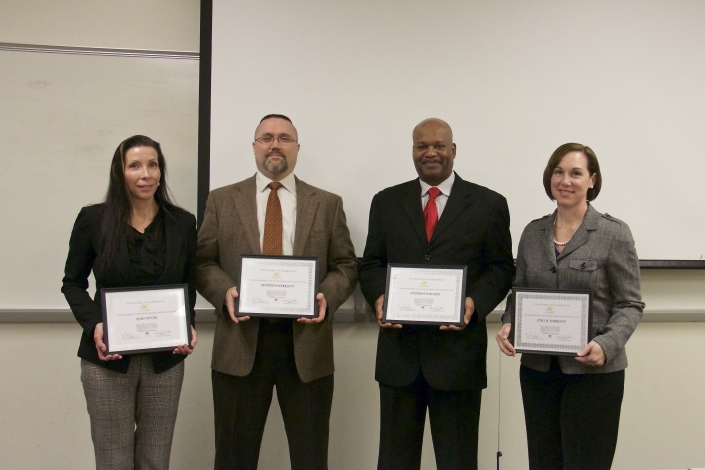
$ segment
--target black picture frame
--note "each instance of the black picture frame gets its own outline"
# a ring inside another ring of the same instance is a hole
[[[385,323],[436,326],[456,326],[461,327],[465,326],[464,318],[465,310],[465,293],[467,278],[467,266],[461,265],[431,265],[415,264],[387,263],[387,271],[382,322]],[[407,268],[423,270],[455,270],[462,271],[462,275],[461,288],[458,293],[461,297],[460,302],[460,307],[457,318],[453,321],[444,322],[442,321],[437,322],[406,320],[387,320],[388,305],[391,277],[393,268]]]
[[[190,316],[191,315],[188,289],[188,284],[175,284],[171,285],[166,285],[146,286],[122,288],[105,288],[101,289],[101,294],[103,326],[104,337],[103,340],[106,346],[106,355],[110,355],[114,354],[125,355],[165,351],[172,351],[178,346],[184,344],[176,341],[173,345],[156,348],[142,348],[125,350],[123,349],[111,349],[111,344],[114,343],[110,338],[110,323],[109,314],[107,310],[108,301],[107,297],[111,294],[115,293],[178,289],[183,291],[184,301],[184,314],[180,320],[184,320],[187,333],[188,342],[187,343],[190,347],[192,339]]]
[[[235,300],[235,311],[237,316],[242,316],[272,318],[293,318],[291,319],[303,318],[314,319],[318,317],[318,303],[316,299],[318,291],[319,276],[318,274],[319,262],[317,257],[282,256],[278,255],[250,255],[240,254],[238,261],[238,278],[237,282],[238,296]],[[313,262],[313,285],[311,303],[312,307],[312,311],[306,314],[294,313],[262,312],[242,311],[240,303],[241,295],[243,292],[243,263],[245,259],[257,259],[290,261],[298,261]]]
[[[513,306],[511,313],[511,328],[509,338],[510,343],[515,347],[516,352],[524,354],[538,354],[561,355],[576,357],[578,351],[573,352],[550,349],[528,349],[517,345],[517,337],[522,325],[517,326],[517,299],[516,294],[526,292],[544,294],[547,296],[555,295],[560,296],[578,295],[587,297],[587,314],[586,327],[584,332],[586,345],[594,338],[594,329],[592,323],[592,306],[593,294],[591,290],[577,289],[552,289],[519,287],[512,288]]]

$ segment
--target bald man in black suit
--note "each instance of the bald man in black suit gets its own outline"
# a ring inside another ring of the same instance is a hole
[[[425,416],[428,408],[438,470],[468,470],[477,468],[477,442],[482,389],[486,388],[486,358],[487,336],[485,318],[507,294],[514,276],[508,206],[505,197],[484,187],[462,180],[453,170],[456,148],[449,125],[440,119],[427,119],[416,126],[413,132],[413,159],[419,178],[381,191],[374,197],[371,205],[368,235],[360,271],[361,289],[367,300],[375,309],[380,329],[378,343],[375,378],[380,383],[381,423],[378,470],[411,470],[420,468]],[[381,322],[388,263],[427,265],[466,265],[467,271],[464,326],[394,325]],[[430,199],[436,205],[437,219],[429,232],[423,213]]]

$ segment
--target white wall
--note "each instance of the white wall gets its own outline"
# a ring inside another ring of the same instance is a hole
[[[91,468],[93,461],[88,419],[79,377],[79,359],[75,356],[80,335],[78,324],[0,324],[0,398],[0,459],[2,468],[25,470],[69,470]],[[705,409],[702,391],[705,386],[705,370],[700,359],[705,338],[705,322],[647,322],[640,325],[628,346],[630,360],[615,469],[660,469],[705,466]],[[94,2],[83,0],[56,2],[35,0],[28,2],[1,2],[0,7],[0,41],[99,47],[134,47],[144,49],[198,50],[198,1]],[[366,324],[335,324],[336,385],[331,426],[330,468],[337,470],[367,470],[375,466],[378,438],[378,390],[373,378],[377,326]],[[213,324],[200,324],[197,351],[188,359],[172,456],[172,469],[210,468],[213,456],[213,429],[209,363],[213,334]],[[501,469],[526,469],[526,448],[518,380],[518,360],[501,357],[490,340],[488,365],[489,387],[484,393],[481,423],[481,468],[493,468],[497,443],[497,425],[501,363]],[[697,319],[705,310],[705,271],[643,271],[643,292],[649,320],[689,315]],[[275,403],[265,432],[260,469],[283,470],[289,469],[282,421]],[[434,469],[430,439],[425,439],[423,470]],[[488,326],[492,337],[499,325],[493,322]],[[106,27],[115,24],[125,25],[125,30]]]
[[[62,0],[58,2],[50,0],[27,0],[19,1],[3,0],[0,4],[0,42],[61,46],[183,51],[199,51],[200,4],[199,0]]]
[[[88,417],[79,377],[79,360],[75,355],[81,330],[77,324],[4,324],[0,329],[0,377],[0,395],[3,403],[0,415],[0,457],[2,468],[24,470],[69,470],[90,468],[93,463]],[[705,408],[702,396],[705,378],[701,360],[705,323],[650,323],[640,324],[628,347],[630,365],[627,370],[620,434],[614,468],[620,470],[666,469],[705,467],[705,447],[701,444],[705,430]],[[335,324],[336,384],[331,421],[330,468],[337,470],[367,470],[375,468],[378,442],[378,388],[373,378],[377,325],[365,324]],[[209,362],[214,330],[211,324],[199,327],[199,343],[194,354],[188,359],[171,459],[174,470],[211,468],[214,455],[212,409]],[[527,468],[526,446],[518,378],[518,359],[501,357],[501,445],[503,470],[522,470]],[[480,435],[480,469],[493,469],[497,447],[500,358],[497,348],[491,342],[488,354],[488,388],[484,391]],[[285,434],[275,398],[271,409],[261,453],[260,468],[264,470],[288,470],[289,466]],[[430,435],[424,442],[422,470],[435,469]],[[498,328],[498,322],[488,325],[492,336]]]

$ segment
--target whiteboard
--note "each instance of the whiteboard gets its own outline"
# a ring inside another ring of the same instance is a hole
[[[0,297],[3,309],[67,309],[68,305],[60,291],[71,229],[81,207],[103,201],[107,188],[109,166],[115,149],[122,140],[134,134],[145,134],[160,142],[167,162],[168,182],[178,204],[195,214],[196,206],[198,115],[198,60],[53,54],[10,51],[0,51],[0,143],[0,159],[3,168],[0,189],[0,217],[2,221],[0,251]]]
[[[700,151],[705,128],[705,1],[562,1],[400,0],[342,2],[266,0],[213,1],[211,189],[241,180],[256,172],[251,146],[255,127],[264,114],[281,113],[293,118],[302,145],[295,174],[310,184],[341,194],[357,254],[364,250],[370,200],[379,190],[417,177],[411,159],[411,128],[427,117],[443,118],[452,126],[457,147],[455,169],[461,177],[495,190],[508,197],[514,252],[525,224],[554,210],[542,187],[542,171],[552,152],[564,142],[578,142],[592,147],[599,159],[603,176],[603,190],[594,203],[595,208],[630,224],[640,259],[698,260],[705,254],[705,218],[703,214],[705,160]]]

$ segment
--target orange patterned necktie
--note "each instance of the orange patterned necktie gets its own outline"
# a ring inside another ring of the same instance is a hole
[[[424,216],[427,239],[429,242],[432,237],[433,233],[438,221],[438,212],[435,200],[438,195],[442,192],[436,187],[432,187],[428,189],[429,199],[424,210]]]
[[[282,211],[280,202],[277,191],[283,185],[279,182],[271,182],[268,186],[271,190],[268,198],[265,219],[262,253],[266,255],[283,255],[283,240]]]

